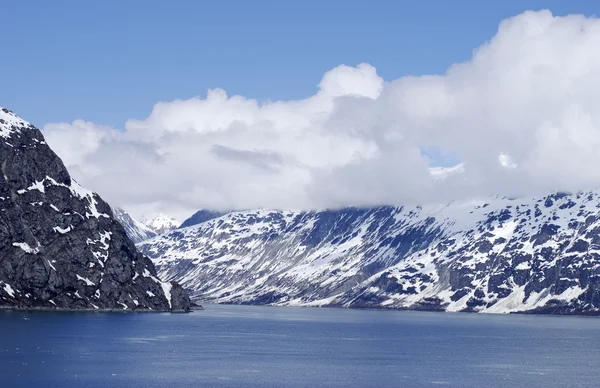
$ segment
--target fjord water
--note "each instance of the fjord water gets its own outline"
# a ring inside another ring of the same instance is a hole
[[[0,387],[170,387],[504,387],[594,387],[600,380],[600,318],[509,315],[485,315],[450,313],[207,305],[205,310],[190,314],[114,313],[71,313],[0,311]]]

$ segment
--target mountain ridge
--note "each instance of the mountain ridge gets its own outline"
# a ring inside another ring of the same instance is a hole
[[[124,227],[125,231],[130,239],[136,244],[143,241],[158,236],[155,232],[147,226],[134,218],[127,212],[123,209],[119,207],[112,207],[113,213],[116,220]]]
[[[600,309],[600,197],[597,191],[572,194],[559,193],[537,198],[493,198],[470,201],[456,201],[449,204],[399,207],[350,208],[312,212],[275,211],[265,210],[233,212],[201,224],[169,233],[139,244],[138,248],[153,260],[161,276],[180,281],[196,300],[207,302],[316,306],[364,307],[486,312],[527,312],[598,315]]]

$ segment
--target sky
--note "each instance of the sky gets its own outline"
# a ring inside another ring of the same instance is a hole
[[[38,126],[51,122],[71,122],[79,118],[121,129],[130,118],[142,119],[148,115],[156,102],[204,95],[208,89],[219,88],[260,101],[297,99],[313,95],[324,72],[341,64],[352,65],[366,62],[376,67],[381,77],[388,81],[406,75],[441,74],[452,64],[468,60],[474,49],[494,35],[501,20],[529,9],[550,8],[555,15],[574,13],[595,14],[600,7],[593,1],[519,1],[485,2],[476,0],[454,1],[296,1],[155,1],[126,0],[95,2],[64,0],[56,2],[23,0],[3,3],[0,27],[4,56],[0,64],[0,74],[4,75],[0,101]]]
[[[200,208],[221,209],[264,207],[313,208],[440,201],[476,195],[531,195],[550,190],[586,188],[600,184],[593,169],[599,141],[596,110],[599,32],[595,1],[467,1],[326,1],[283,2],[279,1],[160,1],[50,2],[25,0],[3,4],[0,104],[41,128],[74,177],[112,202],[138,215],[161,211],[182,218]],[[459,174],[450,173],[442,179],[432,178],[428,167],[453,165],[464,162]]]

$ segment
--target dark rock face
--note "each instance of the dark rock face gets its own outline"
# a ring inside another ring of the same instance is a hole
[[[5,109],[0,109],[0,281],[0,306],[23,308],[98,309],[136,311],[171,311],[171,307],[185,310],[190,305],[187,296],[179,286],[172,286],[178,291],[170,294],[176,300],[166,300],[165,291],[168,285],[160,281],[150,260],[138,252],[120,224],[116,222],[109,206],[97,195],[83,188],[70,177],[62,162],[48,146],[39,130]]]
[[[154,261],[160,275],[165,279],[181,281],[195,300],[223,303],[368,307],[500,313],[517,312],[600,315],[600,191],[571,194],[560,193],[538,198],[489,198],[484,201],[469,201],[440,205],[401,207],[352,208],[312,212],[273,211],[261,210],[236,212],[146,241],[137,246]]]
[[[181,311],[185,312],[190,311],[191,303],[186,290],[185,290],[176,282],[170,282],[171,286],[170,294],[171,298],[171,307],[172,311]]]
[[[222,216],[222,215],[227,214],[221,212],[202,209],[193,214],[193,215],[184,221],[178,228],[179,229],[184,228],[202,223]]]

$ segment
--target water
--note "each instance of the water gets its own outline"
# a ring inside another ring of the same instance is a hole
[[[0,387],[126,387],[130,388],[177,387],[505,387],[592,387],[600,385],[600,319],[575,317],[509,316],[438,313],[208,305],[206,310],[187,314],[150,314],[18,312],[0,311]]]

